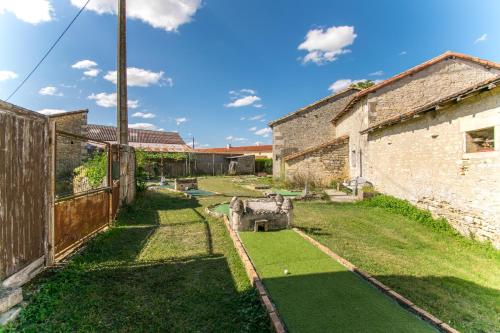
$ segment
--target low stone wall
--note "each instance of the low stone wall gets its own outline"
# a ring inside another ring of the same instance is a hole
[[[303,152],[291,155],[288,159],[285,159],[285,174],[287,181],[293,182],[301,185],[307,180],[308,184],[313,184],[319,186],[325,186],[330,185],[333,180],[342,180],[348,177],[349,137],[342,137]]]

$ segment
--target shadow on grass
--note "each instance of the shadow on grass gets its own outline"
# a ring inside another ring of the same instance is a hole
[[[333,235],[329,232],[326,232],[322,230],[324,229],[317,227],[297,227],[297,228],[305,233],[318,236],[330,236]]]
[[[74,256],[64,268],[47,271],[30,284],[25,291],[29,304],[22,312],[18,320],[6,329],[10,331],[129,331],[148,332],[152,331],[215,332],[270,332],[269,322],[254,289],[249,287],[237,290],[234,277],[225,254],[215,254],[210,223],[195,209],[201,207],[198,201],[160,192],[149,192],[138,198],[136,204],[122,211],[115,227],[93,239],[82,252]],[[193,226],[200,233],[200,237],[191,235]],[[165,223],[162,213],[172,217]],[[188,235],[193,243],[186,242],[184,235]],[[178,213],[192,212],[186,216]],[[189,248],[193,244],[194,250]]]
[[[500,290],[482,286],[472,282],[451,276],[424,276],[420,277],[397,275],[378,275],[374,277],[387,285],[413,302],[461,331],[492,332],[500,332]]]
[[[435,328],[401,306],[392,299],[386,296],[366,281],[349,271],[336,271],[293,276],[293,274],[281,277],[264,278],[263,281],[286,324],[291,332],[325,332],[329,331],[352,332],[438,332]],[[436,297],[435,308],[423,307],[425,309],[459,330],[468,331],[498,332],[500,327],[496,314],[500,294],[498,290],[483,287],[467,281],[451,277],[427,277],[391,276],[387,275],[375,277],[384,283],[390,281],[412,285],[416,293],[412,295],[402,294],[416,304],[420,305],[419,293],[428,303],[433,291],[432,285],[444,284],[455,285],[461,290],[465,289],[477,294],[477,300],[489,303],[490,313],[485,313],[483,318],[473,317],[474,312],[462,314],[459,322],[450,322],[447,313],[457,317],[454,307],[474,307],[474,304],[463,303],[460,293],[455,296],[456,304],[441,304]],[[442,313],[442,307],[449,307],[449,311]]]
[[[43,286],[19,320],[17,329],[25,331],[136,331],[142,332],[161,331],[217,332],[224,331],[267,331],[267,326],[262,327],[259,322],[266,322],[266,318],[262,316],[261,306],[252,288],[239,293],[235,290],[230,270],[225,258],[220,256],[185,258],[181,261],[163,262],[148,262],[112,267],[101,267],[95,270],[81,270],[67,269],[51,277],[51,281]]]

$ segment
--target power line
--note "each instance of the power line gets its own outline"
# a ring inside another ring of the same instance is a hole
[[[57,39],[51,46],[45,54],[32,70],[25,78],[15,89],[8,97],[6,100],[7,101],[14,96],[17,92],[39,67],[58,43],[73,24],[83,11],[91,0],[87,0],[87,1],[64,30],[59,36]]]

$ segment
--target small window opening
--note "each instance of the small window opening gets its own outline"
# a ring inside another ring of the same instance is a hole
[[[257,227],[257,231],[260,232],[264,232],[265,230],[265,229],[264,225],[260,225]]]
[[[485,152],[495,151],[494,140],[494,127],[488,128],[466,132],[466,153]]]

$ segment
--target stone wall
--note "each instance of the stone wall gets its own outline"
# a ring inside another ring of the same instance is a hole
[[[427,113],[419,118],[372,132],[368,137],[368,152],[364,166],[366,177],[381,192],[405,199],[433,212],[435,216],[444,216],[463,235],[473,235],[479,239],[492,241],[496,247],[500,247],[500,111],[500,87],[467,99],[450,107]],[[484,128],[495,125],[495,152],[465,153],[465,131]]]
[[[336,132],[338,136],[349,136],[349,142],[348,152],[349,156],[349,165],[347,166],[348,174],[348,178],[352,179],[359,176],[363,176],[362,170],[362,166],[364,162],[364,155],[366,155],[367,135],[360,134],[360,131],[368,126],[368,121],[366,105],[363,100],[356,104],[353,108],[336,122]]]
[[[352,100],[353,96],[358,90],[354,89],[350,89],[342,92],[319,101],[290,115],[271,123],[273,131],[273,176],[277,178],[281,177],[284,166],[283,158],[288,155],[320,144],[326,142],[335,138],[335,129],[331,121],[335,115],[345,108],[348,102]]]
[[[58,135],[56,145],[56,179],[61,180],[60,185],[70,180],[74,169],[81,165],[83,160],[87,156],[86,147],[86,142]],[[49,116],[50,121],[56,123],[56,130],[78,135],[82,136],[86,136],[87,130],[87,110],[81,110],[83,111],[78,111],[63,113]],[[66,184],[55,190],[61,193],[69,191],[70,185]]]
[[[500,74],[499,70],[491,68],[487,68],[482,65],[473,62],[455,58],[444,60],[435,64],[412,75],[406,77],[376,91],[368,96],[369,118],[371,124],[379,123],[391,117],[424,105],[457,92],[474,84],[484,81]]]
[[[313,184],[317,186],[329,186],[333,180],[345,180],[348,176],[349,137],[343,137],[331,141],[322,145],[316,149],[312,149],[296,157],[293,154],[290,159],[285,159],[285,163],[286,177],[287,181],[301,185],[307,180],[308,184]]]

